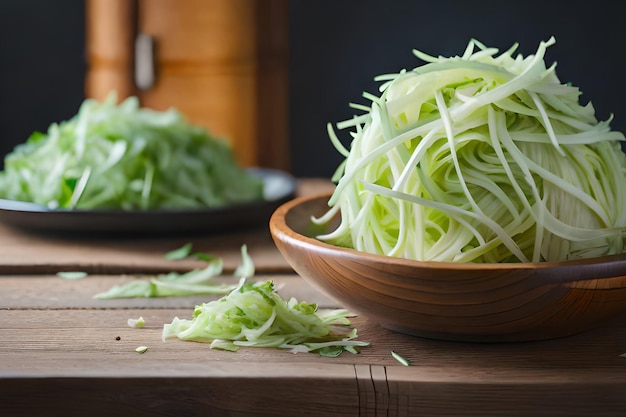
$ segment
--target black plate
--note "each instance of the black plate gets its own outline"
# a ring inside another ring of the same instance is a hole
[[[49,209],[44,206],[33,203],[0,199],[0,221],[11,226],[38,232],[61,233],[136,235],[141,234],[174,234],[209,233],[238,230],[266,225],[271,215],[276,208],[295,196],[296,181],[290,174],[277,170],[261,168],[249,168],[249,173],[264,179],[264,201],[215,208],[199,209],[183,209],[140,211],[106,210],[83,210]]]

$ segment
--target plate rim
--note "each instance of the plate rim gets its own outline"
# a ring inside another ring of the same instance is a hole
[[[264,179],[264,199],[215,207],[173,208],[146,210],[103,209],[52,209],[38,203],[0,198],[0,222],[14,228],[44,231],[69,232],[73,231],[96,232],[104,231],[102,227],[84,227],[85,222],[107,220],[107,224],[118,220],[122,222],[121,226],[132,226],[117,230],[110,229],[111,235],[121,231],[126,232],[140,233],[141,224],[133,226],[131,222],[138,220],[148,221],[163,218],[171,219],[180,216],[183,220],[177,219],[179,224],[184,222],[184,216],[188,216],[190,223],[194,219],[201,216],[216,216],[222,219],[238,213],[256,213],[248,219],[242,218],[242,225],[251,224],[253,219],[261,213],[269,211],[268,218],[272,211],[285,202],[295,197],[297,188],[297,179],[290,173],[280,169],[256,167],[244,168],[253,175]],[[267,196],[267,178],[283,181],[285,186],[280,192]],[[212,227],[205,223],[203,227],[197,228],[203,231],[226,229],[228,224],[219,225]],[[74,227],[67,227],[71,219],[80,220],[81,224]],[[166,225],[162,225],[150,234],[173,228]],[[66,227],[54,223],[66,223]],[[49,220],[47,224],[42,220]],[[190,226],[183,229],[192,229]]]

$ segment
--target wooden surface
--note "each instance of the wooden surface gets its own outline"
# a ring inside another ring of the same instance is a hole
[[[626,416],[626,357],[619,356],[626,353],[626,317],[611,320],[588,332],[562,339],[529,343],[483,344],[444,342],[393,333],[363,315],[352,319],[361,339],[372,343],[359,354],[329,358],[270,349],[248,348],[235,353],[211,350],[204,344],[161,339],[162,326],[177,316],[189,318],[195,305],[212,297],[179,297],[158,299],[96,300],[92,296],[117,284],[150,277],[155,269],[166,271],[193,265],[161,259],[163,250],[178,245],[179,241],[95,242],[89,244],[20,235],[16,230],[0,229],[0,361],[0,416],[14,416],[356,416]],[[258,270],[255,280],[275,279],[281,294],[329,307],[340,307],[289,270],[264,230],[253,233],[219,239],[206,237],[199,241],[234,259],[239,257],[237,244],[245,237]],[[60,278],[51,273],[61,265],[90,267],[94,272],[84,279],[72,280]],[[141,316],[147,321],[145,329],[129,328],[126,320]],[[403,366],[390,355],[392,349],[408,359],[412,366]],[[143,355],[134,351],[140,344],[149,347]],[[228,281],[234,279],[226,274],[219,280]]]
[[[112,91],[116,90],[120,99],[130,95],[137,96],[143,106],[163,110],[174,107],[181,111],[192,123],[203,126],[217,136],[227,139],[232,145],[238,162],[246,166],[258,166],[289,170],[288,114],[288,0],[88,0],[86,4],[87,54],[88,68],[85,88],[86,96],[102,100]],[[140,34],[150,36],[154,44],[152,61],[155,81],[151,86],[139,88],[134,81],[135,37]]]
[[[209,253],[223,258],[225,272],[232,271],[241,262],[240,245],[246,244],[250,255],[254,257],[256,267],[264,272],[288,273],[293,271],[274,246],[268,228],[262,226],[255,230],[215,235],[197,235],[166,237],[144,237],[117,239],[113,238],[91,237],[76,238],[59,235],[40,235],[21,231],[0,222],[0,274],[56,273],[60,271],[84,271],[90,273],[110,274],[115,273],[153,273],[188,270],[203,266],[203,262],[191,260],[183,260],[173,263],[165,260],[163,256],[166,252],[191,242],[195,252]],[[296,195],[308,195],[322,193],[332,190],[333,186],[328,180],[311,178],[298,182]]]

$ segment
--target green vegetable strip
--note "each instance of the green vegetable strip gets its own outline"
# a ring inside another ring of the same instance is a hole
[[[610,130],[610,120],[597,122],[592,104],[579,105],[580,89],[559,81],[554,65],[546,67],[544,59],[547,48],[556,42],[553,38],[540,44],[535,54],[530,56],[514,55],[517,44],[501,54],[477,41],[471,40],[461,57],[436,57],[413,51],[425,64],[412,70],[375,77],[382,82],[380,96],[364,93],[371,105],[350,105],[364,113],[337,124],[337,129],[349,129],[352,140],[349,150],[345,149],[329,123],[328,130],[332,142],[345,157],[334,176],[338,186],[329,201],[329,212],[313,221],[323,224],[341,212],[341,222],[337,229],[318,238],[334,244],[374,253],[411,259],[462,262],[535,262],[582,258],[623,252],[626,232],[626,158],[618,142],[626,140],[622,133]]]
[[[502,167],[506,173],[509,182],[510,182],[526,213],[532,213],[533,209],[531,202],[526,196],[523,190],[523,186],[514,174],[510,164],[505,156],[502,145],[499,139],[507,137],[506,124],[505,118],[498,115],[493,108],[489,108],[489,128],[491,143],[499,161],[502,163]],[[535,214],[535,228],[533,250],[533,262],[540,262],[540,253],[544,228],[544,210],[539,209]],[[518,160],[516,165],[522,168],[523,172],[523,177],[530,186],[533,201],[540,201],[541,199],[535,183],[532,176],[526,166]],[[508,148],[508,153],[513,154],[512,149]]]
[[[234,276],[241,278],[248,278],[254,276],[255,272],[255,267],[254,263],[252,259],[249,255],[247,249],[247,245],[243,244],[241,248],[242,262],[234,271]]]
[[[405,366],[410,366],[410,364],[408,360],[394,351],[393,350],[389,353],[391,353],[392,357]]]
[[[91,174],[91,167],[87,166],[83,171],[82,175],[77,182],[72,194],[69,205],[70,208],[75,208],[80,200],[81,196],[82,196],[88,181]]]
[[[222,261],[219,257],[209,261],[205,268],[194,270],[180,274],[178,273],[170,273],[151,278],[150,280],[134,280],[125,284],[117,285],[104,292],[95,295],[94,298],[99,299],[138,298],[166,297],[196,295],[222,295],[232,291],[235,285],[227,284],[213,284],[213,279],[222,273]]]

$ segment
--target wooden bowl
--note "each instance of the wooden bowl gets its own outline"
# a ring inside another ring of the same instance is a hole
[[[320,290],[353,312],[370,318],[393,331],[435,339],[480,342],[505,342],[543,340],[567,336],[587,330],[605,320],[626,312],[626,254],[582,260],[538,263],[484,264],[469,264],[441,262],[422,262],[365,253],[324,243],[314,238],[323,230],[311,222],[311,216],[319,216],[327,210],[328,195],[297,198],[280,206],[270,218],[270,231],[278,249],[297,273]]]

